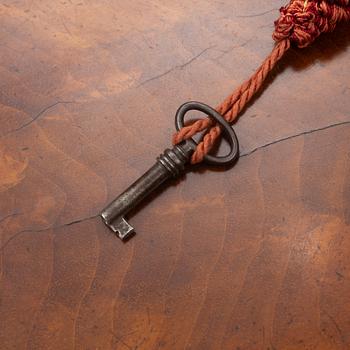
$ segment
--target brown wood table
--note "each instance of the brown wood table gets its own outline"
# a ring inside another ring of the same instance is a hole
[[[230,170],[201,167],[187,173],[184,180],[167,186],[143,206],[131,220],[137,229],[137,235],[124,245],[96,216],[104,206],[154,163],[156,156],[169,146],[174,127],[173,117],[178,106],[187,100],[199,100],[215,106],[255,70],[274,45],[270,35],[282,1],[238,1],[101,0],[19,1],[3,0],[0,6],[1,135],[0,142],[0,224],[1,240],[0,349],[130,349],[350,349],[350,51],[350,26],[342,25],[331,35],[325,35],[307,49],[292,49],[279,65],[258,97],[246,110],[235,127],[244,157]]]

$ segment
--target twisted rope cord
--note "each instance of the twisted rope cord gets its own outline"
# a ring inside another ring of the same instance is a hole
[[[280,17],[275,23],[275,30],[273,34],[273,39],[277,42],[272,51],[253,75],[242,84],[219,105],[216,109],[229,123],[233,123],[252,98],[262,86],[268,75],[272,71],[276,64],[284,55],[293,43],[300,48],[307,46],[313,42],[321,33],[333,31],[339,21],[350,21],[350,0],[330,0],[326,1],[296,0],[292,0],[289,5],[280,9]],[[191,163],[194,164],[201,162],[206,154],[208,154],[215,144],[221,133],[221,129],[219,125],[210,118],[206,117],[184,127],[173,136],[173,144],[177,144],[184,140],[189,139],[197,133],[206,130],[205,134],[192,156]]]

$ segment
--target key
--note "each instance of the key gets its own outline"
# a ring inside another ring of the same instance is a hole
[[[175,178],[184,173],[186,165],[190,160],[192,154],[196,148],[197,144],[193,139],[189,139],[175,146],[171,149],[166,149],[157,159],[155,164],[143,175],[118,197],[107,206],[100,214],[105,223],[120,239],[125,240],[135,233],[134,227],[126,221],[126,216],[144,199],[168,179]],[[178,110],[175,117],[175,124],[177,131],[183,127],[185,114],[193,109],[204,113],[217,121],[220,125],[224,135],[230,146],[230,151],[228,155],[224,156],[218,156],[206,155],[204,160],[207,164],[216,165],[226,165],[231,164],[236,161],[239,155],[239,147],[237,138],[235,132],[222,116],[210,107],[202,103],[193,101],[183,104]]]

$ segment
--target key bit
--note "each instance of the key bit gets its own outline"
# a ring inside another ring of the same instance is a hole
[[[171,149],[166,149],[157,159],[156,163],[143,175],[118,197],[107,206],[100,214],[106,224],[111,230],[117,234],[120,239],[124,240],[130,237],[135,232],[133,227],[126,221],[125,216],[132,210],[146,197],[163,183],[170,178],[175,178],[181,175],[185,170],[185,166],[189,161],[193,152],[196,148],[197,144],[193,139],[189,139],[175,146]],[[183,128],[185,114],[189,111],[194,110],[201,111],[217,121],[220,125],[226,138],[230,145],[231,150],[227,156],[221,157],[206,155],[204,161],[209,164],[216,165],[226,165],[234,162],[238,158],[239,152],[238,140],[233,130],[223,117],[210,107],[202,103],[196,102],[187,102],[180,107],[176,113],[175,122],[177,130]]]

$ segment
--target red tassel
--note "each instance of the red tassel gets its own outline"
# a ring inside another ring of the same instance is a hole
[[[288,39],[299,47],[305,47],[311,44],[317,37],[323,33],[333,31],[339,21],[350,21],[350,0],[330,0],[326,1],[304,0],[292,0],[290,4],[280,9],[281,16],[275,23],[275,31],[273,35],[274,40],[278,42],[284,39]]]

